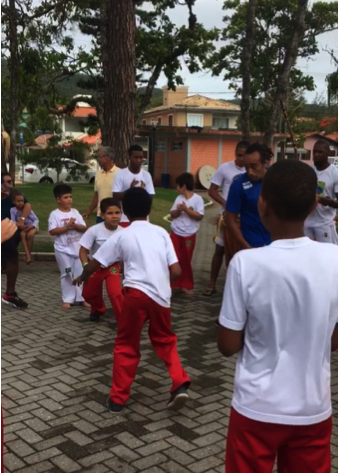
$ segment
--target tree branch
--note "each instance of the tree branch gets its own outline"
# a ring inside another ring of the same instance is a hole
[[[71,113],[75,110],[76,107],[78,102],[83,102],[87,103],[91,106],[96,108],[98,103],[96,99],[97,98],[85,96],[79,96],[77,97],[72,99],[68,104],[63,106],[59,108],[51,107],[47,100],[45,100],[45,104],[50,113],[57,116],[63,115],[67,115]]]

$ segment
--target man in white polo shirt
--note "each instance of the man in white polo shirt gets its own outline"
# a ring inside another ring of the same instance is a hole
[[[244,473],[272,473],[277,456],[278,471],[296,473],[331,473],[331,451],[330,442],[332,429],[331,388],[331,352],[338,349],[338,272],[337,245],[323,245],[304,236],[304,222],[307,216],[316,206],[317,175],[309,165],[293,160],[284,160],[274,164],[268,169],[263,181],[259,205],[260,218],[272,237],[272,243],[267,246],[240,251],[233,258],[228,269],[223,301],[219,322],[218,345],[222,355],[231,356],[238,352],[231,414],[227,438],[226,459],[226,471]]]
[[[226,248],[227,248],[226,261],[227,265],[233,255],[232,247],[234,244],[225,245],[225,243],[231,243],[231,241],[225,242],[224,235],[225,231],[223,221],[223,216],[230,187],[234,179],[245,172],[243,161],[244,156],[249,144],[247,141],[239,141],[235,150],[235,159],[236,160],[224,163],[218,168],[212,179],[209,191],[209,196],[215,201],[220,204],[220,213],[217,228],[217,234],[214,240],[215,242],[215,251],[212,260],[209,285],[202,295],[209,296],[215,293],[215,289],[216,283],[224,258]],[[227,231],[228,240],[234,239]],[[221,188],[221,193],[219,192],[219,188]]]
[[[94,195],[90,206],[86,213],[83,215],[86,220],[95,208],[97,211],[97,223],[100,223],[104,221],[100,213],[100,202],[106,198],[112,197],[112,189],[115,177],[120,168],[114,165],[113,148],[104,146],[99,148],[97,158],[101,169],[97,171],[95,178]]]
[[[317,190],[318,200],[318,204],[316,208],[308,217],[305,223],[305,234],[312,239],[321,242],[338,244],[338,239],[334,220],[338,206],[338,169],[328,162],[328,158],[330,149],[328,141],[321,139],[316,142],[313,149],[313,159],[318,181]]]

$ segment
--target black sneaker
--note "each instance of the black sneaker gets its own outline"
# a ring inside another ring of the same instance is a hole
[[[90,314],[90,321],[95,322],[99,322],[100,319],[100,315]]]
[[[29,305],[23,300],[19,297],[18,296],[16,292],[10,295],[9,295],[6,293],[3,295],[2,300],[4,303],[18,309],[25,309],[29,307]]]
[[[110,412],[115,414],[119,414],[123,411],[124,407],[124,406],[114,402],[109,396],[107,400],[107,407]]]
[[[189,396],[187,392],[187,388],[183,385],[176,390],[172,393],[169,401],[166,408],[176,410],[181,409],[185,405],[189,398]]]
[[[217,318],[215,321],[215,325],[218,329],[220,326],[219,319]]]

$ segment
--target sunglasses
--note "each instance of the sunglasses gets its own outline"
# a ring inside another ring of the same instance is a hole
[[[13,183],[13,180],[5,180],[4,182],[5,184],[9,184]]]

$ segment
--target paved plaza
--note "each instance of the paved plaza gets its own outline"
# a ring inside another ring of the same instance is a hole
[[[29,267],[21,266],[17,289],[20,296],[30,303],[30,308],[24,312],[2,307],[2,400],[5,429],[5,452],[4,459],[6,472],[35,473],[69,473],[73,472],[102,473],[110,472],[123,473],[145,472],[152,473],[224,473],[224,454],[232,393],[235,358],[225,359],[219,353],[216,344],[216,330],[214,323],[220,308],[224,276],[219,279],[218,292],[214,297],[206,298],[200,295],[208,282],[210,262],[213,252],[212,238],[214,229],[209,220],[218,212],[215,206],[208,209],[199,234],[194,262],[196,289],[194,297],[189,298],[175,292],[172,305],[173,327],[178,336],[178,347],[182,362],[191,378],[190,401],[182,411],[176,412],[166,410],[171,382],[163,363],[155,357],[145,329],[141,343],[142,357],[130,399],[122,415],[115,416],[107,411],[104,405],[111,387],[113,341],[116,333],[116,324],[110,309],[98,324],[89,322],[89,312],[81,308],[73,308],[68,312],[62,311],[58,268],[55,263],[38,262]],[[333,472],[337,471],[337,435],[338,363],[336,354],[333,358],[332,390],[334,407],[332,447],[333,455]],[[2,288],[6,279],[2,276]]]

